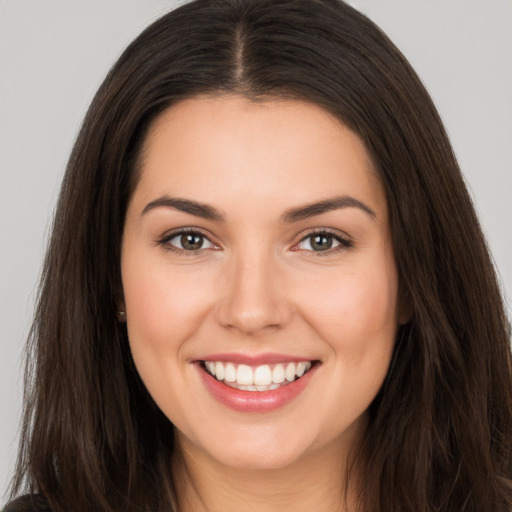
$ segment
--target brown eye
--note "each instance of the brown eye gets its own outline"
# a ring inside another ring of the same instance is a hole
[[[202,235],[190,233],[180,235],[180,242],[183,249],[192,251],[201,249],[203,245],[204,241],[204,237]]]
[[[308,235],[303,238],[296,247],[300,250],[320,253],[321,252],[334,252],[339,249],[348,248],[352,247],[352,243],[349,239],[345,239],[340,236],[327,232],[316,232]]]
[[[185,251],[190,252],[199,251],[205,249],[212,249],[216,247],[206,236],[199,232],[179,232],[163,239],[160,243],[170,249]]]
[[[317,234],[319,235],[314,235],[310,237],[310,242],[311,248],[315,251],[324,251],[332,248],[334,241],[332,235],[321,234]]]

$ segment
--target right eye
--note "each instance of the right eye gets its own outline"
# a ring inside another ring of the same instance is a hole
[[[191,252],[196,252],[205,249],[214,249],[218,247],[210,241],[206,236],[199,232],[189,231],[178,231],[180,232],[175,232],[161,240],[159,243],[164,246],[169,250],[173,250]]]

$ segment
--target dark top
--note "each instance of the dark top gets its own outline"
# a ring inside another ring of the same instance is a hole
[[[3,510],[3,512],[52,512],[45,499],[40,495],[37,494],[33,495],[26,495],[18,498],[12,502],[7,505]]]

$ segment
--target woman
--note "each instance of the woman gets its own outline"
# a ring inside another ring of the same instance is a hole
[[[34,382],[28,397],[14,496],[26,481],[33,496],[12,505],[10,510],[213,510],[472,511],[512,509],[512,377],[508,327],[492,265],[472,206],[445,133],[430,98],[404,58],[371,22],[343,3],[334,0],[191,2],[157,21],[128,47],[97,93],[73,151],[62,188],[31,339]]]

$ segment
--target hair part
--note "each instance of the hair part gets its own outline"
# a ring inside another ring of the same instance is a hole
[[[177,497],[168,466],[174,447],[173,427],[147,393],[131,358],[125,326],[116,320],[121,293],[120,254],[125,213],[138,179],[142,147],[148,128],[161,112],[183,99],[206,94],[241,94],[256,102],[271,98],[304,100],[325,108],[361,137],[373,159],[386,192],[392,238],[402,297],[410,303],[411,320],[400,329],[387,379],[369,409],[368,427],[364,442],[351,463],[352,472],[360,476],[360,498],[362,511],[412,510],[416,512],[504,511],[512,509],[512,366],[509,342],[510,333],[493,266],[472,204],[441,121],[428,94],[405,58],[379,29],[364,16],[339,0],[199,0],[182,6],[151,25],[124,51],[94,98],[72,152],[62,187],[42,276],[37,309],[27,348],[26,402],[17,471],[12,486],[13,496],[26,487],[45,496],[54,512],[95,510],[178,511]]]

